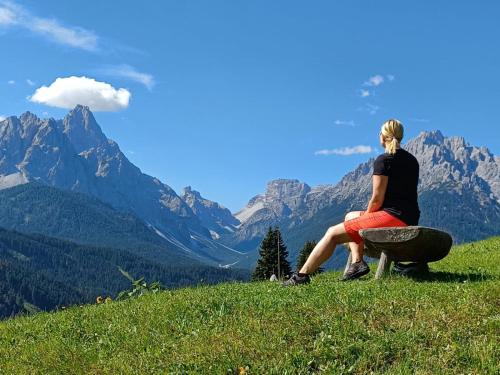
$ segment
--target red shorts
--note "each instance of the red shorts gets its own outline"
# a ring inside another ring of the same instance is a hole
[[[374,228],[385,227],[403,227],[408,226],[407,224],[396,217],[383,210],[379,210],[374,212],[366,213],[366,211],[362,211],[361,216],[343,222],[346,233],[352,238],[352,242],[361,243],[362,239],[359,234],[360,229]]]

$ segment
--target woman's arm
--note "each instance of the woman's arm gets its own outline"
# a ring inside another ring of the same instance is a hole
[[[372,196],[368,204],[367,213],[377,211],[379,210],[383,203],[388,182],[388,176],[382,175],[373,175],[372,183],[373,189]]]

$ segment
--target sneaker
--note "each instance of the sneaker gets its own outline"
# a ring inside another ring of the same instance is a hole
[[[307,273],[305,276],[300,276],[299,277],[298,272],[294,272],[290,278],[282,283],[282,286],[290,286],[302,284],[306,284],[310,283],[310,277]]]
[[[356,262],[351,264],[341,279],[343,281],[351,280],[356,279],[360,277],[369,273],[370,271],[369,267],[365,261],[361,260],[362,261]]]

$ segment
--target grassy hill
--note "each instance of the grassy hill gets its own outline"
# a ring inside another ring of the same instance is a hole
[[[264,282],[247,283],[231,282],[210,286],[198,286],[163,292],[121,302],[70,308],[64,311],[11,319],[0,323],[0,373],[70,373],[103,374],[126,373],[267,374],[344,373],[435,374],[450,373],[497,374],[500,370],[500,236],[454,247],[446,259],[431,265],[431,275],[424,279],[414,280],[393,276],[377,281],[369,278],[347,283],[337,282],[339,273],[327,272],[314,277],[311,284],[292,288],[283,288],[278,283]]]

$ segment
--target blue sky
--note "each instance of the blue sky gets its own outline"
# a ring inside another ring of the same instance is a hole
[[[360,163],[383,151],[378,144],[378,128],[388,118],[395,117],[404,122],[407,140],[424,130],[440,129],[446,136],[461,135],[472,145],[486,145],[494,154],[499,155],[500,46],[500,1],[436,1],[218,1],[107,2],[99,1],[0,1],[0,40],[3,53],[0,62],[0,116],[19,115],[28,109],[42,117],[62,118],[74,101],[93,100],[94,114],[106,135],[118,142],[123,152],[144,172],[159,178],[178,192],[187,185],[234,211],[242,208],[251,197],[265,190],[266,182],[276,178],[295,178],[312,185],[334,183]]]

